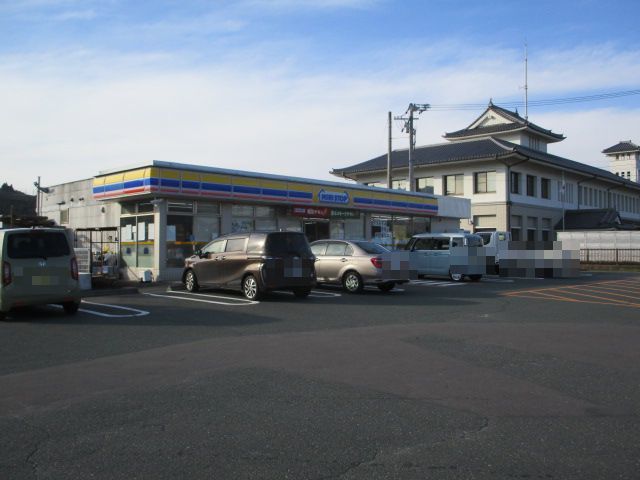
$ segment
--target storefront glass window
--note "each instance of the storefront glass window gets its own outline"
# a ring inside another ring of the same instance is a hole
[[[345,235],[344,220],[332,220],[330,223],[330,239],[345,239]]]
[[[183,213],[193,213],[194,206],[193,202],[187,201],[170,201],[167,206],[168,212]]]
[[[276,218],[256,218],[255,223],[255,229],[258,231],[273,231],[277,229],[276,224]]]
[[[196,208],[197,210],[197,214],[200,215],[208,214],[213,215],[220,215],[220,205],[216,203],[197,202]]]
[[[232,220],[232,233],[237,233],[250,232],[254,230],[254,223],[253,218],[242,218],[234,217]]]
[[[388,248],[393,248],[392,227],[392,216],[371,216],[371,235],[372,241]]]
[[[154,262],[154,250],[155,228],[153,215],[148,215],[144,216],[137,216],[137,223],[136,231],[137,241],[137,266],[144,268],[153,268]]]
[[[235,217],[253,217],[254,213],[254,208],[253,206],[243,205],[233,205],[232,208],[232,216]]]
[[[167,215],[167,227],[166,231],[167,239],[167,267],[183,267],[185,259],[193,254],[196,248],[193,225],[194,221],[192,216],[186,215]]]
[[[302,232],[302,223],[300,218],[292,217],[278,217],[277,224],[277,228],[281,231]]]
[[[406,244],[411,236],[410,229],[411,225],[411,221],[410,217],[398,217],[394,216],[393,221],[393,249],[403,249]]]
[[[121,230],[120,239],[121,237],[120,253],[123,267],[137,267],[136,227],[136,217],[123,217],[120,222]]]

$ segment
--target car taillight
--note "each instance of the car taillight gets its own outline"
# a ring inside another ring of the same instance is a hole
[[[70,270],[72,279],[77,280],[78,280],[78,266],[77,259],[74,257],[71,258]]]
[[[375,268],[382,268],[382,259],[378,257],[374,257],[370,259],[371,261],[371,262]]]
[[[12,281],[11,266],[9,262],[3,261],[2,264],[2,283],[4,286],[9,285]]]

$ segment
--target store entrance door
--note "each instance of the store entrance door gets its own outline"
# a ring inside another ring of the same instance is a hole
[[[328,220],[310,220],[304,219],[304,232],[307,238],[310,243],[317,240],[326,239],[330,238],[330,228]]]

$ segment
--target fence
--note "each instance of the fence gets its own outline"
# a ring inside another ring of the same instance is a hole
[[[581,263],[600,264],[640,264],[640,249],[632,248],[633,249],[615,248],[589,248],[589,249],[580,249],[580,257]]]

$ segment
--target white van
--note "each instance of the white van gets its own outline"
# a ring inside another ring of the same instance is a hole
[[[433,276],[447,276],[456,281],[462,281],[465,276],[474,281],[479,281],[486,270],[486,259],[484,252],[482,238],[477,235],[464,232],[457,233],[427,233],[414,235],[407,244],[405,248],[412,252],[411,263],[412,270],[416,270],[418,275]]]
[[[499,273],[499,264],[501,255],[509,248],[509,243],[511,240],[511,236],[510,232],[500,231],[491,231],[489,232],[478,232],[477,235],[481,237],[486,250],[487,262],[487,267],[489,271],[493,270],[495,273]]]
[[[78,265],[71,242],[64,229],[57,228],[16,228],[0,230],[1,275],[0,288],[0,320],[5,319],[7,312],[16,307],[46,304],[61,304],[66,312],[70,314],[76,313],[80,305],[81,297],[78,281]]]

